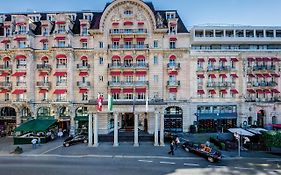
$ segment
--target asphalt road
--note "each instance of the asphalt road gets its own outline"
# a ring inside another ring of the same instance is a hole
[[[120,157],[116,156],[108,157],[74,156],[52,155],[39,155],[35,156],[24,156],[4,157],[0,157],[0,175],[43,175],[56,174],[75,175],[79,174],[84,175],[120,175],[118,174],[127,175],[202,175],[221,175],[219,174],[228,175],[241,175],[245,174],[254,175],[281,175],[281,160],[277,159],[255,159],[251,158],[235,159],[227,159],[215,164],[210,163],[203,159],[197,158],[184,159],[166,158],[143,159],[131,157]]]

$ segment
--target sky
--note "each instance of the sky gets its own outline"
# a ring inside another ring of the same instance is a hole
[[[238,25],[271,26],[281,26],[281,0],[147,0],[152,2],[157,10],[177,10],[182,19],[187,27],[205,24],[233,24]],[[0,0],[0,13],[19,12],[28,12],[35,11],[39,12],[52,11],[79,11],[86,10],[103,11],[106,2],[111,2],[111,0]]]

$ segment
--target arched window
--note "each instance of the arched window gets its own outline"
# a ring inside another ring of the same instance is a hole
[[[68,107],[61,107],[59,110],[59,117],[69,117],[69,111]]]
[[[40,107],[37,112],[37,116],[38,118],[43,117],[50,117],[51,116],[50,112],[50,108],[48,107]]]
[[[80,107],[78,108],[77,108],[76,112],[76,116],[88,116],[88,111],[87,107]]]
[[[16,116],[16,112],[14,108],[8,107],[3,107],[5,108],[1,108],[1,111],[0,116]]]

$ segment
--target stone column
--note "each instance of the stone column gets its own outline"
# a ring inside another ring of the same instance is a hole
[[[99,143],[98,142],[98,119],[97,114],[94,114],[94,118],[93,116],[94,120],[93,118],[94,122],[94,145],[92,146],[97,147]]]
[[[138,114],[135,114],[134,112],[134,146],[137,147],[139,146],[138,137]]]
[[[92,140],[93,136],[93,126],[92,128],[93,124],[93,118],[92,114],[89,114],[89,118],[88,122],[89,120],[88,125],[88,145],[89,147],[93,145],[93,138]]]
[[[71,105],[69,106],[71,111],[70,116],[70,133],[71,135],[75,135],[77,127],[76,129],[75,125],[75,119],[74,121],[75,115],[75,109],[74,105]]]
[[[154,125],[155,123],[154,132],[154,146],[159,146],[158,135],[158,113],[156,110],[155,115],[155,121]]]
[[[160,146],[165,146],[164,141],[164,114],[163,113],[159,113],[160,117]]]
[[[113,146],[115,147],[119,146],[118,139],[118,113],[114,113],[114,141]]]

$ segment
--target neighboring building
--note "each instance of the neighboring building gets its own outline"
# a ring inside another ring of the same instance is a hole
[[[221,26],[195,26],[188,32],[176,10],[155,10],[152,3],[135,0],[116,0],[107,4],[103,12],[84,11],[80,12],[69,12],[0,14],[0,109],[0,130],[2,126],[8,131],[12,131],[16,126],[30,118],[58,118],[60,128],[78,132],[88,127],[88,114],[96,113],[96,100],[99,94],[104,94],[104,105],[103,112],[98,113],[99,123],[99,133],[107,134],[113,130],[114,117],[107,109],[107,94],[112,94],[114,100],[113,113],[118,114],[119,129],[130,130],[134,128],[134,120],[138,120],[138,128],[152,134],[157,123],[154,118],[160,115],[160,128],[166,131],[187,132],[191,124],[198,124],[199,131],[216,130],[243,125],[264,125],[281,122],[280,102],[280,89],[281,27]]]

